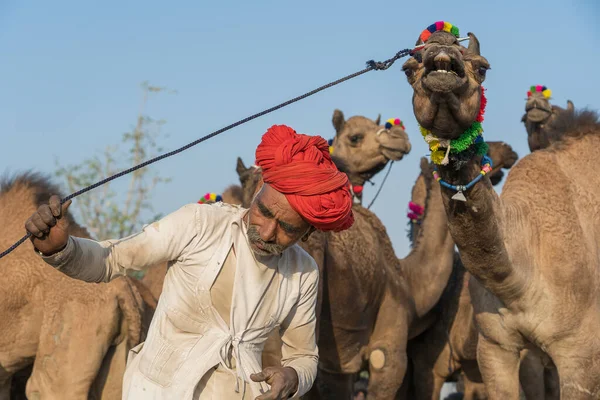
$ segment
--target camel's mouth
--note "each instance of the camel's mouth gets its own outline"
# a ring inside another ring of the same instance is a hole
[[[389,160],[400,161],[406,155],[410,153],[411,149],[411,144],[407,134],[404,130],[393,128],[380,131],[378,133],[379,150],[385,159],[383,163],[387,163]]]
[[[423,64],[425,69],[421,84],[427,89],[433,92],[456,92],[461,90],[468,82],[465,70],[465,66],[457,49],[445,46],[435,46],[425,50]]]
[[[532,104],[533,105],[528,104],[526,107],[526,117],[527,121],[534,123],[539,123],[543,122],[549,118],[552,114],[552,110],[548,107]]]

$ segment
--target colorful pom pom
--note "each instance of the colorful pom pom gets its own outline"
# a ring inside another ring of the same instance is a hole
[[[216,195],[215,193],[211,193],[210,195],[210,199],[211,201],[215,201],[216,199]]]
[[[531,97],[532,94],[536,92],[542,94],[546,99],[550,98],[552,93],[550,89],[543,85],[534,85],[536,86],[531,86],[529,91],[527,93],[527,98]]]
[[[417,222],[415,221],[419,220],[419,216],[416,214],[412,212],[409,212],[407,215],[409,219],[410,219],[414,222]]]
[[[399,125],[403,130],[404,128],[404,126],[402,122],[399,118],[391,118],[386,121],[385,126],[386,129],[390,129],[391,127]]]
[[[424,211],[424,207],[417,204],[411,201],[410,203],[409,201],[409,209],[413,212],[418,215],[422,215]]]
[[[334,150],[333,146],[329,146],[329,154],[331,155],[333,154],[333,150]]]
[[[222,196],[221,195],[217,195],[216,197],[216,201],[219,202],[223,201],[222,200]]]
[[[362,193],[363,189],[363,186],[359,185],[356,185],[355,187],[354,185],[352,189],[355,194],[359,194]]]
[[[433,32],[442,31],[448,32],[458,38],[459,36],[459,28],[446,21],[437,21],[429,26],[421,32],[420,38],[425,44]]]

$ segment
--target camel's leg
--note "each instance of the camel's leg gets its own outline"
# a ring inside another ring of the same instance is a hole
[[[394,398],[402,384],[407,367],[407,357],[406,350],[409,320],[401,303],[397,302],[387,291],[380,308],[374,330],[369,343],[367,356],[369,360],[369,379],[368,396],[369,400],[386,400]]]
[[[414,366],[413,378],[414,390],[414,399],[419,400],[439,400],[442,387],[448,377],[461,367],[453,360],[449,345],[447,342],[440,353],[436,355],[424,348],[412,357]]]
[[[351,399],[353,391],[354,374],[330,373],[320,370],[318,372],[318,377],[315,382],[316,386],[309,392],[311,396],[305,396],[311,400],[316,399],[328,400],[345,399]]]
[[[518,350],[511,350],[505,349],[496,344],[489,341],[480,334],[478,339],[477,354],[477,358],[480,370],[483,380],[488,392],[488,398],[491,400],[519,400],[519,370],[520,356]]]
[[[539,357],[530,351],[526,351],[521,361],[519,372],[520,382],[526,399],[528,400],[545,399],[544,376],[544,367]]]
[[[12,376],[5,376],[0,379],[0,400],[11,400],[11,388]]]
[[[561,354],[561,358],[555,358],[554,361],[557,367],[560,378],[560,398],[572,400],[595,399],[600,398],[600,377],[598,365],[595,359],[593,349],[580,349],[575,348],[574,354]],[[561,343],[562,347],[567,345]],[[572,346],[574,344],[568,343]]]
[[[482,378],[477,362],[473,360],[463,361],[462,369],[462,373],[464,388],[464,400],[484,400],[488,399],[487,391],[483,383]]]
[[[560,400],[560,388],[558,372],[555,365],[552,362],[551,365],[546,366],[544,370],[545,400]]]

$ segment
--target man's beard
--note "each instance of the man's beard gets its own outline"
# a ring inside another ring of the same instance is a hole
[[[256,255],[263,256],[268,256],[281,254],[286,248],[283,246],[271,243],[268,243],[261,239],[260,235],[256,227],[251,225],[249,220],[249,226],[247,230],[247,234],[249,242],[254,245],[258,244],[262,248],[254,247],[250,247]]]

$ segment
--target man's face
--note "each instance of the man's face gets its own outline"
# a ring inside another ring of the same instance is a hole
[[[287,248],[295,243],[309,232],[310,226],[290,205],[285,196],[274,189],[268,184],[264,184],[254,198],[249,208],[248,217],[248,228],[247,233],[251,247],[255,254],[263,256],[280,254]]]

